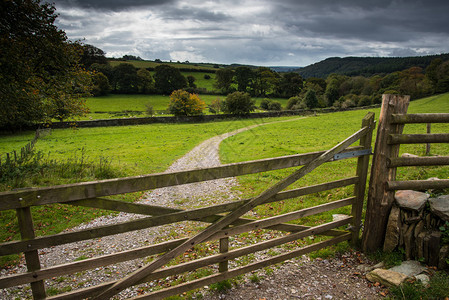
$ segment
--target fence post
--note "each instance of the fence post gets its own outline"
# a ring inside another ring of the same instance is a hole
[[[357,244],[359,240],[360,234],[361,223],[363,206],[365,195],[367,176],[370,157],[369,155],[359,156],[357,163],[357,169],[356,173],[358,180],[354,188],[354,195],[356,198],[355,202],[352,206],[352,210],[351,215],[353,216],[352,231],[352,244]],[[371,129],[360,140],[360,145],[367,149],[371,149],[372,137],[373,131],[375,127],[374,113],[370,112],[362,119],[362,128],[367,127]]]
[[[431,145],[432,144],[428,143],[426,145],[426,156],[429,156],[430,154]],[[427,134],[431,134],[431,123],[427,123]]]
[[[225,238],[221,238],[219,241],[219,252],[222,253],[227,253],[229,250],[229,238],[227,237]],[[219,263],[219,271],[220,273],[228,271],[228,260],[224,261]]]
[[[22,240],[27,240],[34,239],[35,235],[30,206],[24,208],[20,208],[16,210]],[[38,251],[33,249],[33,251],[25,252],[25,256],[28,273],[39,270],[41,269]],[[46,299],[46,294],[44,284],[42,280],[40,281],[32,282],[31,285],[33,297],[35,299]]]
[[[410,96],[405,96],[384,94],[380,113],[370,178],[368,194],[366,215],[362,240],[362,249],[366,252],[371,252],[382,248],[388,218],[394,198],[394,191],[388,190],[387,182],[396,179],[396,167],[388,168],[387,163],[387,159],[397,157],[399,152],[399,144],[395,145],[389,145],[387,141],[390,134],[401,134],[404,126],[400,124],[390,124],[391,114],[406,114],[409,103]]]

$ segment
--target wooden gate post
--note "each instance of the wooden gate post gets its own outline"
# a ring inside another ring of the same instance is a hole
[[[370,156],[368,155],[363,155],[358,158],[357,165],[357,169],[356,174],[359,179],[354,188],[354,195],[356,198],[355,202],[352,206],[352,210],[351,215],[353,216],[352,231],[352,237],[351,242],[356,245],[359,241],[363,206],[364,202],[366,185]],[[367,134],[360,139],[360,145],[367,149],[371,149],[372,137],[373,131],[375,127],[374,113],[370,112],[362,119],[362,127],[369,127],[370,129]]]
[[[389,134],[401,134],[404,126],[400,124],[390,124],[390,118],[392,114],[406,114],[409,103],[410,96],[404,96],[384,94],[379,120],[371,171],[368,194],[366,215],[362,240],[362,250],[366,252],[372,252],[378,249],[382,249],[388,217],[394,198],[394,191],[388,190],[387,182],[396,180],[396,168],[387,168],[387,159],[397,157],[399,153],[399,144],[395,145],[389,145],[388,140]]]
[[[23,240],[35,239],[35,235],[30,206],[29,207],[21,208],[16,209],[18,221],[22,239]],[[31,251],[25,252],[25,256],[28,272],[39,271],[41,267],[38,252],[38,250],[33,250]],[[33,299],[46,299],[46,293],[43,280],[39,281],[33,282],[31,284]]]

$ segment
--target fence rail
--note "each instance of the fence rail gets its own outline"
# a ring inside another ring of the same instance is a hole
[[[370,151],[358,151],[371,149],[371,138],[374,125],[374,114],[370,113],[363,120],[361,129],[330,150],[226,165],[218,167],[180,172],[148,175],[58,186],[46,188],[33,188],[24,190],[0,193],[0,210],[16,209],[22,240],[0,243],[0,255],[25,253],[28,271],[0,278],[0,288],[7,288],[30,283],[34,299],[78,299],[82,298],[107,299],[123,289],[138,284],[190,271],[213,264],[219,264],[219,273],[137,297],[139,299],[158,299],[186,291],[252,271],[347,240],[356,240],[359,235],[361,217]],[[294,167],[303,166],[255,198],[187,210],[125,202],[102,197],[170,186]],[[44,268],[40,264],[38,250],[50,247],[169,224],[185,221],[209,223],[208,227],[192,237],[172,240],[116,253]],[[37,237],[34,232],[31,207],[56,203],[147,215],[140,219],[82,230]],[[44,281],[56,277],[153,255],[161,255],[160,257],[131,275],[121,279],[47,298]],[[311,207],[305,208],[263,219],[251,219],[243,217],[245,213],[259,205],[281,201],[346,186],[354,186],[354,196]],[[356,176],[315,185],[288,190],[284,189],[322,164],[338,159],[335,155],[341,153],[350,153],[346,159],[357,158]],[[317,243],[241,267],[230,269],[228,262],[239,257],[288,243],[313,235],[329,236],[328,240]],[[229,249],[229,237],[260,229],[282,231],[288,234],[277,238],[260,242],[241,248]],[[219,241],[220,253],[160,269],[167,263],[195,245],[210,241]],[[311,227],[287,222],[347,206],[352,206],[351,215],[339,221],[334,221]],[[349,224],[351,231],[337,229]],[[360,146],[348,147],[359,139]]]

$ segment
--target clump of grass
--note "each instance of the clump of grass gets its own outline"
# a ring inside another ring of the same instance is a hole
[[[396,266],[401,264],[405,257],[404,258],[404,254],[402,251],[384,252],[379,250],[379,251],[374,252],[372,253],[368,253],[368,256],[371,260],[376,261],[380,261],[384,262],[386,268],[388,268]]]
[[[255,273],[253,274],[249,277],[249,278],[252,283],[258,283],[262,280],[261,279],[258,275],[259,274]]]
[[[449,296],[449,274],[445,272],[441,271],[434,274],[431,278],[427,287],[420,282],[407,282],[397,287],[393,287],[389,290],[393,299],[405,299],[409,300],[430,299],[447,299]]]
[[[224,292],[232,288],[232,282],[229,280],[225,280],[218,282],[210,285],[210,289],[213,291],[220,292]]]
[[[75,152],[71,157],[63,160],[52,159],[49,155],[45,156],[41,151],[31,153],[27,159],[17,164],[2,164],[0,174],[0,190],[7,190],[32,186],[46,185],[46,183],[59,184],[119,177],[123,174],[120,169],[112,167],[112,160],[105,157],[100,157],[96,160],[87,158],[83,148],[79,154]]]

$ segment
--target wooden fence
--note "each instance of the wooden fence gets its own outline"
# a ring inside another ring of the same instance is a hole
[[[0,256],[24,252],[28,271],[0,278],[1,289],[30,283],[34,299],[47,298],[44,281],[51,278],[126,261],[161,254],[157,259],[118,281],[105,282],[96,286],[79,289],[47,299],[108,299],[126,288],[145,282],[198,269],[207,265],[219,264],[219,271],[215,274],[137,297],[139,299],[158,299],[198,288],[274,264],[344,241],[358,239],[360,228],[362,211],[374,122],[374,113],[368,113],[362,121],[362,128],[328,151],[308,153],[225,165],[217,167],[170,173],[163,173],[58,186],[0,193],[0,211],[12,209],[16,210],[22,239],[0,244]],[[251,199],[187,210],[125,202],[102,197],[183,184],[294,167],[303,166],[258,196]],[[190,238],[172,240],[161,243],[70,263],[42,268],[38,253],[39,249],[127,232],[186,220],[205,222],[212,224]],[[30,207],[53,203],[83,206],[150,216],[127,222],[46,236],[36,237]],[[258,205],[280,201],[350,185],[354,185],[354,196],[268,218],[257,220],[241,217]],[[322,164],[336,160],[357,158],[357,167],[355,176],[321,184],[283,191],[289,186]],[[260,261],[256,261],[244,266],[230,269],[228,262],[239,257],[301,239],[313,235],[322,235],[330,237],[323,241]],[[260,242],[246,247],[228,250],[228,238],[251,230],[266,229],[287,232],[284,236]],[[197,244],[219,240],[220,253],[172,266],[160,268]],[[343,219],[312,227],[288,223],[293,220],[352,205],[351,215]],[[350,230],[335,229],[350,223]],[[360,146],[348,147],[359,140]]]
[[[364,251],[372,252],[382,248],[388,218],[394,199],[395,190],[421,190],[449,188],[449,179],[431,180],[418,180],[396,181],[397,167],[416,166],[436,166],[449,165],[449,156],[405,157],[398,157],[400,144],[409,144],[449,143],[449,133],[433,134],[429,133],[419,134],[402,134],[405,124],[416,124],[449,123],[449,113],[427,114],[406,114],[410,99],[410,96],[384,95],[380,115],[371,172],[367,204],[367,208],[362,245]]]
[[[11,152],[3,154],[0,154],[0,175],[1,173],[1,169],[2,165],[16,165],[24,161],[31,153],[33,149],[35,144],[39,138],[47,135],[51,133],[50,127],[45,129],[37,129],[33,138],[30,142],[20,149],[20,151],[15,150]]]

